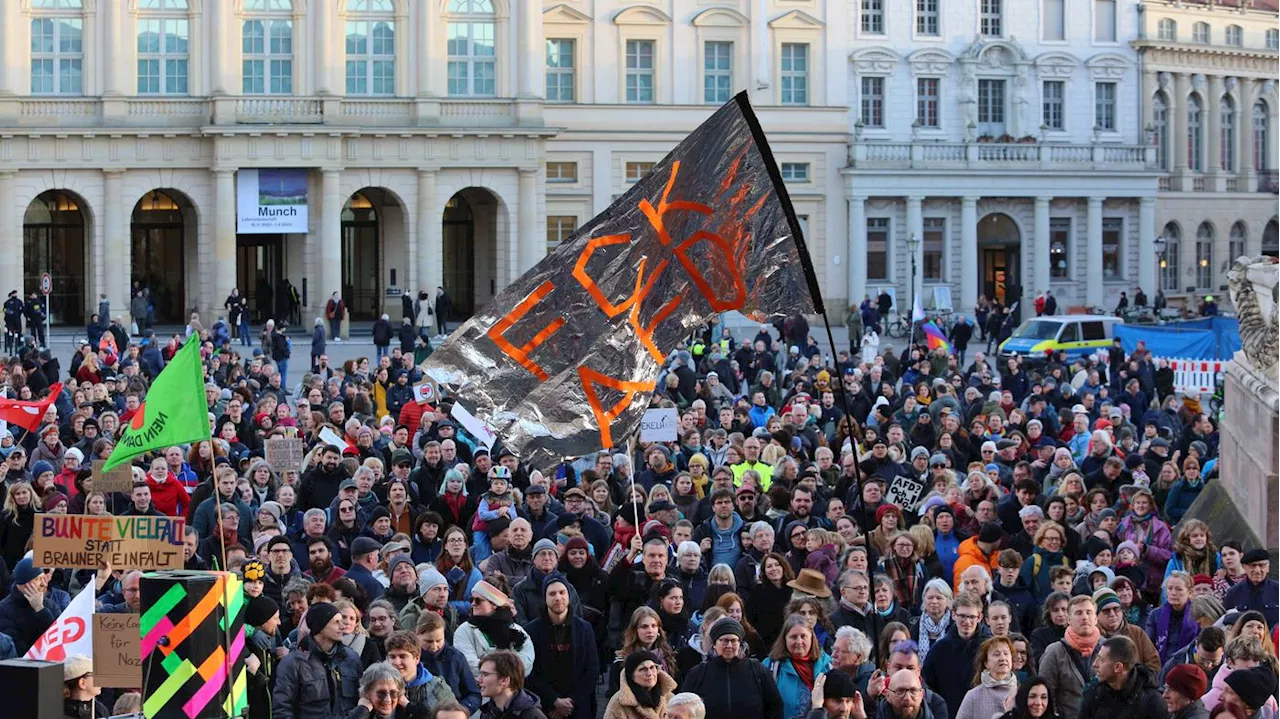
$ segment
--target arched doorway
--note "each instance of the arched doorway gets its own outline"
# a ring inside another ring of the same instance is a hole
[[[496,294],[501,282],[497,274],[499,238],[507,231],[499,199],[485,188],[469,187],[458,192],[447,202],[443,215],[443,285],[453,304],[453,315],[448,321],[465,321]]]
[[[1021,298],[1020,258],[1021,246],[1021,232],[1011,217],[1003,213],[992,213],[985,216],[979,221],[977,229],[980,273],[982,292],[987,298],[996,300],[1007,306]]]
[[[131,223],[132,272],[131,297],[144,289],[149,292],[154,310],[152,321],[157,324],[182,323],[186,322],[186,270],[185,251],[187,239],[187,227],[195,227],[194,208],[189,199],[174,190],[154,189],[139,200],[133,209]],[[141,318],[135,318],[140,327],[145,326]]]
[[[1261,247],[1262,254],[1272,257],[1280,257],[1280,225],[1278,225],[1277,219],[1274,218],[1267,223],[1262,236]]]
[[[43,272],[50,272],[53,283],[53,292],[49,298],[48,310],[51,323],[78,325],[85,322],[85,238],[88,224],[82,200],[62,190],[51,190],[38,195],[27,207],[23,221],[23,298],[40,292],[40,282]]]
[[[341,292],[351,321],[373,321],[383,312],[382,277],[385,238],[394,211],[394,218],[402,235],[404,230],[403,215],[398,202],[385,188],[367,187],[352,194],[344,205],[341,215]],[[388,263],[389,267],[403,267],[405,263]]]

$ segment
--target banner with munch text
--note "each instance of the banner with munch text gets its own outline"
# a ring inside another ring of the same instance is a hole
[[[616,445],[639,426],[664,361],[682,339],[720,313],[736,309],[760,320],[821,311],[820,294],[797,220],[762,131],[743,92],[712,115],[615,203],[583,226],[452,335],[425,363],[426,374],[493,430],[501,441],[533,466],[545,470],[562,460]]]
[[[36,515],[33,537],[33,555],[36,566],[48,568],[98,569],[109,566],[112,570],[144,570],[182,569],[185,563],[183,542],[185,518],[147,516],[95,516],[40,513]]]

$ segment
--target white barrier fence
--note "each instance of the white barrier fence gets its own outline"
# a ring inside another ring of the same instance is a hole
[[[1174,390],[1179,393],[1192,395],[1211,394],[1216,391],[1217,375],[1223,371],[1227,362],[1226,360],[1207,360],[1155,357],[1155,361],[1165,360],[1174,373]],[[1101,363],[1109,365],[1109,355],[1100,352],[1097,356]]]

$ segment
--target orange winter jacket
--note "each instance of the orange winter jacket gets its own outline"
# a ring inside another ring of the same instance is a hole
[[[954,566],[953,587],[959,587],[962,574],[965,569],[975,565],[986,566],[993,578],[998,577],[998,559],[999,549],[994,550],[989,556],[984,555],[979,545],[977,537],[972,537],[960,543],[958,549],[958,557]]]

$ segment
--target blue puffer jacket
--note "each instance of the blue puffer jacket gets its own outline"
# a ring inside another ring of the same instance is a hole
[[[1207,483],[1202,479],[1192,486],[1184,477],[1173,482],[1168,494],[1163,508],[1166,520],[1172,526],[1180,521],[1204,488]]]
[[[768,658],[763,663],[764,667],[773,675],[783,702],[783,717],[803,716],[811,706],[811,691],[800,678],[789,658],[778,661]],[[824,651],[814,663],[813,674],[815,678],[827,672],[831,667],[832,658]]]

